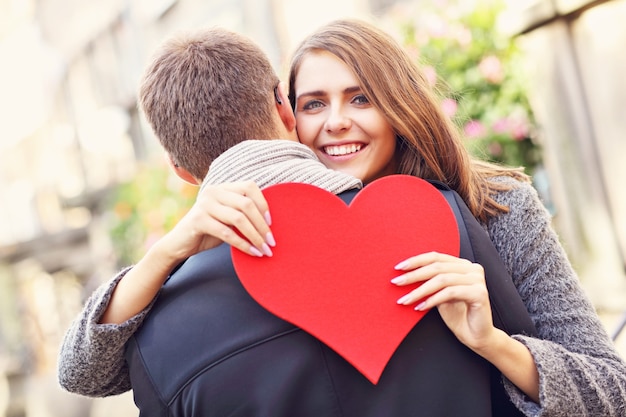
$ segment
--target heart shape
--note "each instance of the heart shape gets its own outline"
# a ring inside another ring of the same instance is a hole
[[[427,312],[396,304],[397,299],[415,287],[399,287],[390,283],[390,279],[401,274],[393,268],[400,261],[423,252],[436,251],[458,256],[460,248],[459,234],[454,214],[442,194],[431,184],[416,177],[405,175],[391,175],[377,180],[364,187],[348,206],[338,197],[320,188],[302,183],[285,183],[266,188],[263,193],[270,207],[273,222],[271,227],[277,243],[272,257],[256,258],[233,248],[232,253],[235,269],[244,287],[255,300],[270,312],[310,333],[342,356],[375,385],[378,381],[386,365],[401,342]]]

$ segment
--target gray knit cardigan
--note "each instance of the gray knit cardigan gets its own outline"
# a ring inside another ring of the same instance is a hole
[[[550,218],[532,185],[516,182],[509,178],[497,178],[514,186],[511,190],[496,194],[497,202],[511,208],[509,213],[499,215],[483,225],[512,276],[515,285],[538,330],[538,337],[512,336],[527,346],[534,358],[540,377],[540,404],[536,404],[503,377],[506,390],[514,404],[527,416],[605,417],[610,416],[626,416],[626,364],[620,356],[579,283],[552,227]],[[88,300],[83,310],[66,333],[59,355],[58,376],[61,386],[70,392],[97,397],[120,394],[132,388],[124,358],[125,343],[142,323],[150,307],[121,325],[98,324],[116,285],[128,270],[127,268],[99,287]],[[253,156],[258,154],[258,149],[242,159],[233,152],[228,152],[211,167],[206,183],[214,183],[211,171],[221,173],[215,182],[280,177],[280,182],[289,180],[285,169],[277,169],[271,164],[263,164],[258,171],[251,168],[243,178],[231,163],[236,160],[238,165],[259,163]],[[292,157],[314,160],[316,156],[297,144],[284,144],[298,153]],[[319,176],[321,167],[314,164],[305,169],[295,171],[300,177],[293,181],[306,182],[308,170]],[[290,159],[277,144],[264,148],[264,153],[269,159],[275,151]],[[340,177],[338,186],[334,191],[351,188],[358,184]],[[322,175],[322,182],[329,181],[336,185],[337,177]],[[255,141],[241,147],[249,150],[262,145]],[[264,180],[263,187],[274,182]]]

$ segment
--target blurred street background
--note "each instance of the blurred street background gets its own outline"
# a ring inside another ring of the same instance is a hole
[[[324,23],[343,16],[370,20],[395,36],[422,65],[445,95],[440,104],[465,132],[468,149],[488,159],[527,168],[583,284],[610,332],[616,331],[626,312],[626,92],[626,0],[597,1],[565,0],[153,0],[0,0],[0,417],[70,417],[137,416],[131,393],[104,399],[90,399],[63,392],[56,382],[56,357],[63,334],[92,291],[122,267],[137,261],[149,244],[170,228],[190,207],[197,190],[172,175],[164,163],[162,151],[136,107],[137,81],[158,44],[179,30],[218,25],[248,35],[266,51],[284,81],[291,53],[301,38]],[[619,336],[615,342],[626,355],[626,335]]]

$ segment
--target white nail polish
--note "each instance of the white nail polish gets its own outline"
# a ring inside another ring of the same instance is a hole
[[[276,243],[273,235],[272,232],[268,232],[266,236],[266,242],[267,242],[269,246],[274,247],[276,246]]]
[[[409,295],[406,295],[397,300],[397,304],[403,304],[409,299]]]
[[[397,264],[394,268],[394,269],[398,270],[402,270],[408,266],[408,261],[406,260],[403,261]]]

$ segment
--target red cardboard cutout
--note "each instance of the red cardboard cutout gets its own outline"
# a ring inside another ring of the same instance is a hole
[[[233,248],[232,252],[235,269],[243,285],[253,298],[272,313],[312,334],[346,359],[373,383],[377,383],[388,361],[407,334],[427,312],[416,312],[411,306],[400,306],[395,301],[415,287],[411,286],[399,287],[389,282],[399,274],[393,267],[404,259],[424,252],[435,251],[458,256],[460,248],[459,233],[454,215],[442,194],[426,181],[408,175],[393,175],[374,181],[359,192],[349,207],[338,197],[322,189],[307,184],[291,183],[272,186],[262,191],[269,204],[273,223],[271,228],[277,242],[273,257],[254,257]]]

